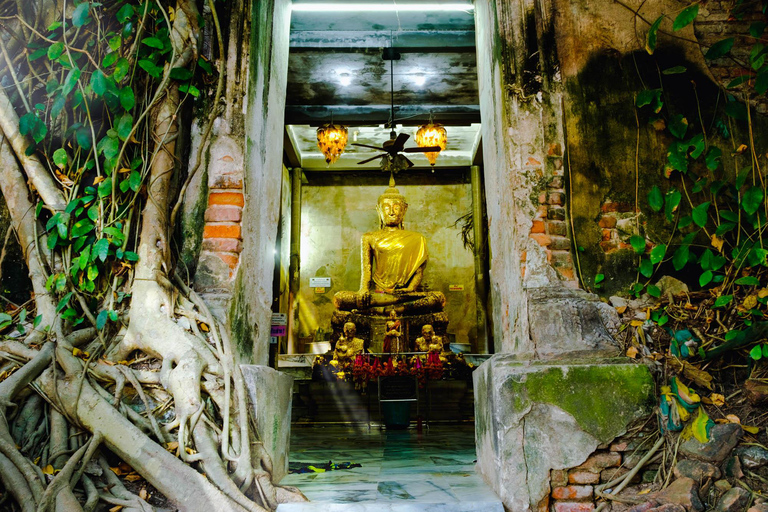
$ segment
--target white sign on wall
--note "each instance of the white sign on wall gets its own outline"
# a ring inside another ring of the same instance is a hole
[[[315,288],[331,288],[331,277],[311,277],[310,280],[310,287]]]

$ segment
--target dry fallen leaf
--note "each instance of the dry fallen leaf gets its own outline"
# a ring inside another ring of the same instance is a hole
[[[638,495],[642,495],[647,494],[651,491],[651,488],[647,488],[638,492]]]
[[[643,321],[641,320],[632,320],[630,323],[631,326],[636,327],[640,327],[643,325]]]
[[[744,152],[748,147],[746,144],[742,144],[736,149],[736,153],[739,154]]]
[[[621,306],[616,308],[616,309],[619,314],[623,314],[627,309],[627,308],[626,304],[625,306]]]
[[[93,184],[98,184],[104,181],[106,177],[102,176],[98,176],[94,178]]]
[[[711,245],[715,248],[716,248],[718,252],[722,252],[722,248],[723,246],[724,240],[718,237],[714,234],[711,237]]]
[[[758,291],[758,298],[766,298],[764,297],[768,296],[768,288],[764,288]]]
[[[742,425],[742,429],[747,432],[751,434],[758,434],[760,430],[760,427]]]
[[[697,386],[712,390],[712,375],[705,371],[697,368],[687,361],[682,361],[672,356],[667,356],[667,362],[673,370],[679,374],[681,373],[687,379],[692,380]]]
[[[200,322],[199,325],[200,330],[204,332],[209,332],[209,327],[206,323]]]
[[[716,393],[712,393],[709,398],[711,400],[712,404],[717,406],[719,407],[724,406],[725,402],[725,397],[721,394]]]
[[[752,309],[756,307],[758,302],[756,296],[754,295],[749,295],[744,299],[743,304],[744,308],[749,309],[747,310]]]
[[[130,481],[128,482],[133,482],[137,481],[141,479],[140,475],[134,472],[131,473],[125,476],[125,480]]]
[[[53,466],[49,464],[43,468],[42,469],[42,473],[46,475],[52,475],[54,474],[54,470]]]
[[[635,346],[631,346],[627,349],[626,354],[626,356],[632,358],[636,358],[638,354],[638,350]]]
[[[741,424],[740,419],[738,416],[737,416],[733,414],[728,414],[730,415],[726,415],[726,419],[731,423]]]
[[[698,308],[698,307],[693,305],[689,302],[684,305],[684,307],[685,309],[690,310],[697,310]]]
[[[122,511],[123,506],[119,505],[117,505],[109,509],[109,512],[119,512],[121,509]]]
[[[139,496],[140,498],[147,501],[148,495],[147,491],[145,487],[143,487],[140,489]]]

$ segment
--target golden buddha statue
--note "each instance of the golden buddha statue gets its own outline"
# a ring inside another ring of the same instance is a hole
[[[422,327],[421,332],[422,336],[416,339],[415,342],[417,351],[422,352],[432,352],[441,353],[445,352],[444,341],[442,337],[435,334],[432,325],[427,324]]]
[[[346,322],[343,329],[343,335],[337,341],[333,353],[331,365],[336,366],[343,365],[351,361],[355,355],[360,354],[364,352],[364,340],[356,337],[356,325],[352,322]]]
[[[380,229],[363,234],[361,242],[362,250],[361,282],[359,291],[339,291],[334,297],[334,304],[339,311],[370,312],[381,315],[393,310],[400,314],[407,313],[415,314],[442,311],[446,298],[441,292],[421,292],[420,287],[428,259],[426,240],[422,234],[403,229],[403,222],[408,206],[403,195],[394,186],[394,180],[390,177],[390,187],[378,198],[377,209],[380,220]]]

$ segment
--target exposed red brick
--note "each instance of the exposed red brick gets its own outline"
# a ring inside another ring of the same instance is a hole
[[[521,277],[524,278],[525,276],[526,270],[526,266],[524,265],[522,266],[521,267]]]
[[[237,224],[208,224],[204,227],[203,238],[228,238],[239,239],[241,236],[241,227]]]
[[[606,215],[601,217],[598,224],[602,228],[611,229],[616,227],[617,220],[616,217]]]
[[[610,451],[619,452],[627,451],[630,447],[630,443],[628,441],[624,440],[625,441],[616,442],[610,445]]]
[[[552,251],[548,249],[546,251],[547,258],[547,262],[550,263],[551,263],[552,259]]]
[[[555,169],[560,171],[562,172],[558,175],[562,175],[563,163],[563,162],[562,158],[556,158],[552,160],[553,165]]]
[[[599,244],[605,253],[610,253],[616,251],[618,248],[618,244],[614,241],[603,241]]]
[[[547,213],[547,217],[552,220],[561,220],[561,221],[565,219],[565,209],[561,207],[557,206],[550,206]]]
[[[243,207],[244,205],[244,195],[240,192],[233,192],[229,191],[225,192],[220,192],[214,191],[209,194],[209,198],[208,205],[229,205]]]
[[[227,173],[225,174],[218,174],[213,177],[210,183],[210,188],[214,190],[221,189],[243,189],[243,180],[242,173]]]
[[[575,274],[573,268],[558,268],[557,270],[559,274],[567,280],[571,281],[575,280]]]
[[[531,166],[540,166],[541,164],[541,162],[535,158],[531,156],[529,156],[528,161],[527,159],[526,165]]]
[[[563,178],[558,176],[554,176],[550,181],[548,185],[549,188],[554,189],[563,189]]]
[[[607,241],[611,240],[612,236],[612,230],[608,229],[602,229],[602,241]]]
[[[584,501],[592,498],[593,494],[593,487],[590,485],[568,485],[570,486],[556,487],[552,490],[551,496],[555,499],[560,500],[567,500]]]
[[[560,236],[551,236],[552,242],[549,247],[553,250],[564,251],[571,251],[571,241],[569,238]]]
[[[590,457],[581,465],[575,469],[578,469],[596,472],[609,467],[619,467],[622,459],[620,453],[606,452],[594,454]]]
[[[222,205],[213,205],[208,208],[205,213],[205,221],[210,222],[240,222],[242,217],[242,208],[236,206]]]
[[[520,261],[523,262],[527,261],[527,251],[523,251],[521,252]]]
[[[531,233],[544,233],[545,231],[545,225],[544,221],[540,220],[534,220],[531,229]]]
[[[551,239],[548,235],[541,233],[533,233],[529,235],[532,239],[536,240],[538,244],[545,247],[551,244]]]
[[[552,486],[557,487],[562,487],[568,485],[568,474],[567,470],[551,470],[550,475],[550,482]]]
[[[217,253],[217,256],[233,270],[236,268],[239,262],[239,256],[234,254],[228,253]]]
[[[541,204],[546,204],[547,200],[547,194],[544,192],[543,192],[539,194],[538,199],[538,203]]]
[[[587,471],[583,471],[573,470],[568,475],[568,482],[572,484],[595,484],[600,482],[600,474]]]
[[[555,512],[590,512],[596,509],[593,503],[583,502],[556,502],[554,506]]]
[[[634,250],[632,246],[629,244],[622,242],[620,242],[618,248],[621,249],[630,249]]]
[[[599,474],[601,483],[607,483],[616,479],[623,477],[628,474],[631,470],[628,468],[623,467],[619,468],[614,468],[603,469]],[[630,483],[639,483],[642,479],[642,472],[638,472],[630,481]]]
[[[560,143],[551,143],[548,150],[548,155],[551,156],[561,156],[562,154],[562,147]]]
[[[547,218],[548,214],[548,206],[546,205],[540,205],[537,211],[537,218]]]
[[[552,251],[552,255],[551,260],[552,264],[557,268],[572,268],[573,262],[570,252],[566,251]]]
[[[548,234],[553,235],[567,236],[567,224],[563,221],[556,221],[548,221],[547,224]]]
[[[242,249],[242,243],[239,239],[229,238],[208,238],[203,240],[202,247],[205,250],[213,252],[227,252],[240,253]]]
[[[562,206],[564,203],[565,196],[563,193],[559,192],[554,192],[549,194],[548,199],[548,204]]]

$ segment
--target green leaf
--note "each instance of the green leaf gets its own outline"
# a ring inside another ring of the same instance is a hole
[[[129,181],[128,179],[130,189],[134,191],[134,192],[138,191],[141,185],[142,179],[141,175],[138,171],[134,170],[130,172]]]
[[[34,139],[36,143],[40,143],[44,139],[48,129],[46,125],[36,116],[34,112],[29,112],[19,118],[19,130],[22,135],[29,135]]]
[[[108,318],[108,312],[107,310],[103,310],[98,314],[96,324],[96,328],[100,330],[104,328],[105,325]]]
[[[761,359],[763,355],[761,346],[760,345],[756,345],[750,350],[749,355],[752,359],[757,361]]]
[[[650,259],[642,258],[639,267],[639,271],[644,277],[649,278],[653,275],[653,264]]]
[[[676,271],[680,271],[688,263],[689,249],[689,245],[683,245],[676,250],[674,254],[672,262],[674,267]]]
[[[91,245],[87,245],[80,254],[79,258],[79,262],[78,262],[80,270],[84,270],[90,260]]]
[[[664,244],[659,244],[652,249],[650,253],[650,260],[653,264],[657,264],[663,261],[666,252],[667,246]]]
[[[94,262],[97,258],[104,262],[108,256],[109,246],[109,240],[106,238],[102,238],[95,243],[93,247],[92,254],[92,259]]]
[[[213,74],[213,69],[212,65],[201,56],[198,60],[197,65],[202,69],[208,74]]]
[[[120,89],[119,98],[122,106],[126,111],[130,111],[134,107],[135,103],[135,99],[133,89],[129,86]]]
[[[749,75],[743,75],[735,79],[730,81],[726,86],[726,88],[730,89],[735,88],[744,83],[748,82],[752,77]]]
[[[699,260],[700,267],[704,270],[709,270],[713,268],[713,258],[714,254],[710,249],[706,249],[702,254]]]
[[[121,7],[116,14],[116,18],[119,23],[123,24],[134,15],[134,10],[132,6],[128,3],[127,3]]]
[[[132,261],[134,262],[139,260],[139,255],[134,252],[129,251],[125,251],[125,257],[128,261]]]
[[[67,163],[68,157],[65,149],[60,148],[53,152],[53,158],[54,164],[63,169]]]
[[[179,86],[179,91],[183,93],[188,93],[194,97],[199,97],[200,91],[194,86],[190,84],[183,84]]]
[[[102,198],[111,195],[112,189],[112,177],[108,177],[108,178],[101,182],[98,187],[98,194],[100,198]]]
[[[736,227],[737,223],[727,222],[722,222],[717,228],[715,232],[716,236],[721,236],[726,233],[732,230]]]
[[[710,147],[705,158],[705,162],[708,169],[713,171],[717,169],[719,165],[719,160],[722,155],[722,151],[716,147]]]
[[[754,214],[761,205],[764,197],[764,193],[761,187],[753,186],[748,189],[744,194],[741,201],[741,205],[745,212],[751,215]]]
[[[658,186],[654,185],[648,195],[649,204],[653,211],[658,212],[662,209],[664,202],[663,196]]]
[[[630,245],[632,246],[636,253],[641,254],[645,251],[646,241],[644,237],[637,235],[633,235],[630,239]]]
[[[116,82],[119,82],[126,76],[130,69],[129,61],[122,57],[117,60],[115,65],[115,69],[113,73],[113,77]]]
[[[690,24],[695,19],[698,14],[699,8],[699,4],[693,4],[686,8],[681,11],[675,19],[673,23],[673,30],[678,31]]]
[[[672,220],[674,212],[675,212],[681,200],[681,193],[677,189],[673,189],[668,191],[665,198],[665,214],[668,220]]]
[[[119,57],[119,53],[115,51],[112,51],[106,55],[102,61],[102,66],[103,68],[107,68],[111,66],[116,62]]]
[[[694,149],[691,151],[690,156],[694,159],[698,159],[704,151],[706,149],[706,145],[704,139],[703,134],[697,134],[691,138],[688,142],[689,146],[693,146]]]
[[[683,229],[691,225],[693,221],[692,222],[692,218],[690,215],[681,216],[678,222],[678,229]]]
[[[680,139],[684,139],[688,126],[688,120],[681,114],[677,114],[670,119],[668,127],[671,133],[676,137]]]
[[[152,48],[161,49],[163,49],[164,45],[162,41],[159,38],[155,37],[150,37],[142,39],[142,43]]]
[[[33,328],[37,328],[42,320],[43,316],[42,314],[38,315],[37,315],[33,321]]]
[[[654,285],[649,285],[647,288],[647,292],[650,296],[658,298],[661,294],[661,289]],[[659,325],[664,325],[660,323]]]
[[[760,95],[764,94],[768,89],[768,68],[766,68],[757,75],[754,87],[756,93]]]
[[[722,307],[728,304],[732,301],[733,297],[733,295],[724,295],[717,298],[713,306],[713,308],[717,308]]]
[[[36,50],[30,54],[28,58],[30,62],[38,59],[46,55],[48,50],[48,49],[44,47]]]
[[[712,281],[713,276],[713,272],[711,270],[707,270],[701,274],[699,278],[699,284],[702,288],[708,284]]]
[[[601,273],[595,275],[594,283],[597,284],[598,284],[604,281],[605,276]]]
[[[140,67],[143,69],[151,76],[156,78],[160,77],[163,71],[163,68],[157,66],[150,60],[146,59],[142,59],[138,61],[139,68]]]
[[[695,224],[700,227],[704,227],[706,225],[708,218],[707,212],[711,202],[705,202],[695,207],[692,211],[692,217]]]
[[[56,312],[59,313],[68,305],[70,299],[74,293],[75,292],[70,292],[64,296],[59,302],[56,308]]]
[[[683,66],[673,66],[675,67],[668,68],[662,71],[663,75],[668,75],[681,74],[686,72],[687,68]]]
[[[174,79],[183,81],[191,79],[193,77],[193,73],[189,70],[181,67],[177,67],[170,70],[170,77]]]
[[[62,95],[67,96],[76,86],[78,81],[81,74],[81,70],[77,67],[73,67],[69,72],[62,85]]]
[[[12,317],[6,313],[2,312],[1,314],[0,312],[0,329],[2,329],[6,327],[11,324],[12,318]]]
[[[700,179],[695,182],[693,187],[692,188],[692,192],[694,193],[698,193],[702,191],[706,186],[708,181],[706,177]]]
[[[759,286],[760,282],[756,277],[752,276],[746,276],[735,280],[735,284],[739,285],[754,286]]]
[[[71,231],[71,237],[74,239],[82,236],[90,232],[94,228],[94,224],[90,220],[86,219],[81,219],[74,224]]]
[[[76,27],[80,27],[86,24],[90,21],[89,12],[90,2],[84,2],[76,7],[72,17],[73,25]]]
[[[115,322],[118,320],[118,316],[116,311],[112,310],[109,310],[109,314],[108,312],[109,319]]]
[[[116,129],[119,138],[124,141],[127,140],[133,127],[133,117],[129,113],[125,113],[118,121]]]
[[[729,52],[733,46],[734,42],[734,38],[731,37],[717,42],[711,46],[709,50],[704,54],[705,58],[713,60],[719,58],[723,56]]]
[[[103,96],[107,91],[110,85],[108,81],[109,79],[99,70],[97,70],[92,74],[90,83],[92,88],[93,92],[99,96]]]
[[[655,50],[657,43],[658,32],[661,22],[665,16],[662,15],[652,24],[647,35],[646,44],[646,51],[652,55]]]
[[[62,54],[64,50],[64,43],[60,41],[53,44],[49,47],[47,51],[47,55],[49,60],[54,60],[59,58]]]
[[[725,114],[735,119],[743,121],[748,121],[748,116],[746,106],[745,104],[738,101],[730,101],[725,104]]]
[[[749,30],[750,35],[755,38],[760,38],[764,31],[766,27],[766,23],[762,21],[756,21],[751,24]]]
[[[721,210],[719,213],[722,218],[728,221],[737,223],[739,221],[739,217],[738,214],[729,210]]]

